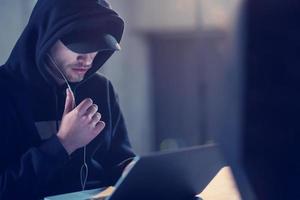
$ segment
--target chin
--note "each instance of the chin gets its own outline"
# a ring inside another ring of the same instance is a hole
[[[74,79],[69,79],[69,82],[73,83],[77,83],[82,81],[84,79],[82,78],[78,78]]]

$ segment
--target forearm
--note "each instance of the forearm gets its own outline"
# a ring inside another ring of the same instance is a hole
[[[45,188],[44,187],[48,180],[58,167],[62,166],[68,158],[67,154],[59,142],[57,138],[53,137],[52,138],[44,142],[38,147],[32,147],[17,160],[16,162],[7,164],[1,169],[0,176],[0,200],[13,199],[36,199],[41,198],[41,196],[44,192]]]

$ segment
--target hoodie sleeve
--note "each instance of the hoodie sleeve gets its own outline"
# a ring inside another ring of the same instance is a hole
[[[26,141],[20,141],[20,134],[27,134],[26,130],[20,127],[20,119],[15,116],[17,116],[17,112],[10,100],[1,97],[0,102],[0,182],[0,200],[29,199],[37,199],[42,197],[45,190],[47,181],[56,170],[68,159],[68,155],[56,136],[54,136],[40,144],[40,146],[34,147],[29,147],[26,151],[20,150],[20,143],[26,143]],[[25,152],[21,156],[19,152]],[[19,133],[22,129],[23,133]]]

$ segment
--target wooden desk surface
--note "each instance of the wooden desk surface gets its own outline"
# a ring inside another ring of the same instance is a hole
[[[239,193],[235,184],[235,182],[230,169],[229,167],[223,167],[218,173],[215,177],[208,185],[203,191],[203,192],[198,195],[199,196],[204,200],[241,200],[240,194]]]

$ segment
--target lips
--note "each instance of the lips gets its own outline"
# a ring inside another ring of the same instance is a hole
[[[72,69],[74,73],[80,76],[84,76],[88,70],[86,69],[78,69],[74,68],[76,69]]]
[[[86,68],[73,68],[73,70],[77,71],[81,71],[85,72],[89,70]]]
[[[85,73],[90,69],[88,68],[72,68],[72,70],[78,73]]]

